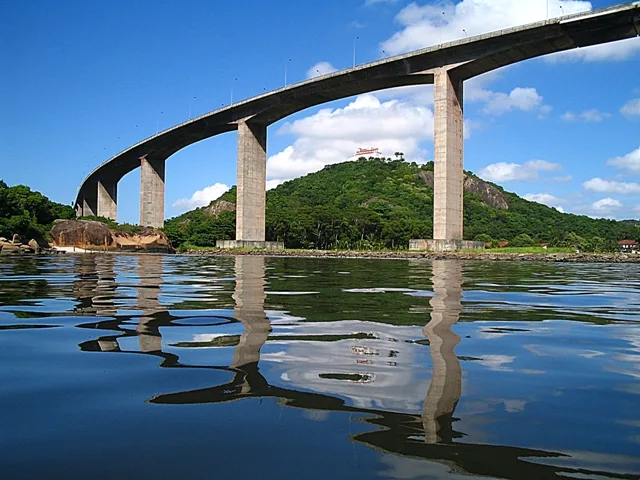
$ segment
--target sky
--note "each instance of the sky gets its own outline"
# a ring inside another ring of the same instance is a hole
[[[181,122],[237,101],[317,75],[367,62],[435,44],[570,13],[615,5],[613,0],[478,0],[430,1],[423,0],[223,1],[113,0],[108,2],[24,0],[0,2],[0,178],[10,185],[25,184],[58,202],[71,204],[83,179],[96,166],[136,142]],[[571,213],[619,219],[640,218],[640,37],[525,61],[465,82],[464,168],[524,197]],[[376,92],[336,101],[302,111],[268,127],[267,188],[351,158],[359,147],[377,147],[389,157],[401,150],[409,161],[425,162],[433,159],[433,89],[429,85]],[[230,132],[187,147],[167,159],[165,213],[167,219],[211,201],[236,182],[237,133]],[[123,178],[118,187],[118,222],[138,223],[140,172],[138,168]]]

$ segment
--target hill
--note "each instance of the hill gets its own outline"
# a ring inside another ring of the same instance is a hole
[[[400,160],[362,159],[356,161],[330,165],[320,171],[282,184],[267,193],[267,240],[282,240],[288,248],[352,249],[407,248],[410,238],[431,238],[433,207],[433,163],[419,165]],[[464,220],[465,238],[486,241],[509,241],[511,246],[527,246],[539,243],[547,243],[553,246],[575,246],[583,250],[596,251],[615,250],[617,241],[625,238],[640,239],[638,222],[628,221],[622,222],[563,213],[544,205],[522,199],[494,184],[482,180],[469,172],[465,172],[464,205]],[[174,245],[214,246],[217,239],[233,239],[235,234],[235,186],[208,206],[191,211],[167,221],[164,229]]]
[[[22,185],[8,187],[6,183],[0,180],[0,237],[11,238],[15,233],[27,240],[33,238],[39,240],[50,239],[49,233],[54,220],[61,218],[65,219],[74,218],[74,210],[69,206],[50,201],[47,197],[38,192],[32,191],[29,187]]]

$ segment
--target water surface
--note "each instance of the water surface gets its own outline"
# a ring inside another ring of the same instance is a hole
[[[0,478],[331,478],[335,479],[532,478],[638,478],[640,474],[640,264],[596,265],[438,261],[237,257],[127,256],[105,255],[0,258]]]

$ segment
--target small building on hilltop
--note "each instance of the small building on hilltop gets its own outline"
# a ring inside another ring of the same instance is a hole
[[[385,157],[383,153],[376,147],[369,147],[367,148],[359,148],[351,158],[353,160],[357,160],[364,157],[368,159],[373,158],[379,158],[384,159]]]
[[[640,253],[640,247],[637,241],[633,240],[622,240],[617,243],[621,253],[634,253],[632,254]]]

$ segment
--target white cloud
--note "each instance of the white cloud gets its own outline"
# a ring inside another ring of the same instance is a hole
[[[598,62],[602,61],[611,62],[619,62],[624,61],[632,57],[640,51],[640,38],[635,37],[610,43],[580,48],[553,54],[546,57],[548,61],[553,63],[558,62],[576,62],[580,61],[593,62]]]
[[[320,110],[314,115],[284,124],[279,133],[294,133],[297,137],[294,144],[267,159],[267,177],[271,180],[286,180],[317,171],[329,164],[342,162],[353,156],[357,148],[373,146],[378,147],[386,156],[392,156],[395,151],[403,151],[407,160],[423,161],[425,153],[420,147],[421,141],[433,139],[433,113],[429,108],[414,105],[408,102],[396,100],[383,102],[374,95],[369,94],[359,96],[345,107],[334,109],[329,108]]]
[[[575,113],[569,111],[562,115],[563,120],[571,122],[576,121],[582,121],[588,123],[593,123],[600,122],[607,118],[611,117],[611,114],[605,112],[601,112],[596,109],[589,109],[591,110],[586,110],[580,113]]]
[[[190,198],[181,198],[175,201],[172,205],[175,208],[184,211],[207,205],[212,201],[218,198],[230,188],[229,186],[221,183],[215,183],[215,184],[204,188],[204,189],[196,191]]]
[[[564,208],[560,205],[561,201],[560,199],[550,194],[546,193],[533,194],[529,193],[530,194],[525,194],[523,198],[527,200],[543,204],[556,209],[559,211],[564,213]]]
[[[565,0],[532,1],[514,0],[463,0],[456,3],[429,4],[419,5],[415,2],[408,5],[397,14],[396,20],[401,26],[401,30],[382,43],[380,48],[391,54],[397,54],[462,38],[466,35],[471,36],[522,25],[546,19],[548,11],[549,17],[554,17],[588,11],[592,9],[592,4],[587,1]],[[550,56],[553,61],[606,61],[625,60],[640,50],[640,39],[635,38],[614,43],[582,48]]]
[[[324,61],[317,63],[310,67],[306,73],[306,78],[309,79],[331,73],[337,71],[337,70],[331,63]]]
[[[620,157],[616,157],[611,159],[607,161],[607,165],[628,170],[635,173],[640,173],[640,147],[626,155]]]
[[[284,180],[274,179],[276,180],[267,180],[266,183],[266,190],[270,190],[276,187],[284,182]]]
[[[620,113],[625,116],[629,117],[636,116],[640,116],[640,98],[636,98],[629,101],[620,109]]]
[[[499,93],[487,91],[489,94],[484,110],[485,114],[500,115],[515,109],[525,111],[531,111],[541,106],[543,97],[539,95],[535,88],[523,88],[519,87],[514,89],[508,94],[499,92]]]
[[[600,213],[605,214],[610,213],[623,207],[622,203],[617,200],[610,198],[605,198],[595,202],[591,206],[592,210],[596,212],[596,213]]]
[[[496,92],[486,88],[486,85],[500,77],[500,69],[498,69],[471,79],[465,83],[465,91],[464,93],[465,101],[476,102],[482,102],[486,104],[483,110],[484,113],[492,115],[499,115],[512,110],[531,111],[537,111],[541,119],[552,110],[551,106],[543,104],[543,97],[539,94],[535,88],[527,87],[519,87],[515,88],[509,93]]]
[[[554,177],[551,179],[553,182],[560,183],[567,183],[571,181],[572,181],[573,178],[572,175],[568,174],[568,175],[560,177]]]
[[[600,193],[632,194],[640,194],[640,183],[609,181],[597,177],[589,180],[583,183],[583,187],[587,190]]]
[[[500,162],[489,165],[478,172],[480,177],[490,181],[499,182],[518,180],[523,181],[534,181],[540,179],[540,172],[548,172],[561,170],[562,166],[558,163],[554,163],[543,160],[534,160],[523,164]]]

